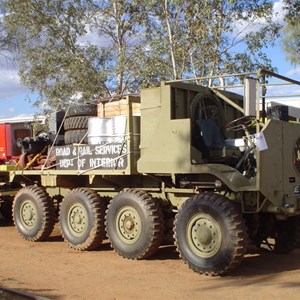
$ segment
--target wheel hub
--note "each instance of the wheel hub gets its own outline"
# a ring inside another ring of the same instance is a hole
[[[77,224],[81,224],[83,219],[82,219],[81,215],[76,213],[74,217],[74,223]]]
[[[124,242],[128,244],[131,244],[137,241],[140,236],[142,228],[141,227],[141,220],[138,212],[132,207],[123,207],[118,213],[116,218],[116,222],[117,230],[119,236],[123,241]]]
[[[220,228],[217,222],[210,216],[206,214],[198,214],[192,218],[188,224],[187,231],[187,239],[190,246],[193,252],[199,256],[205,258],[214,256],[217,253],[221,246],[222,241],[222,237]]]
[[[209,245],[211,243],[212,239],[212,235],[210,230],[206,228],[201,228],[201,227],[197,230],[198,240],[199,240],[201,244],[205,245]],[[197,237],[196,238],[197,240]]]
[[[85,208],[82,204],[78,203],[76,203],[70,207],[68,215],[68,220],[69,226],[72,232],[75,236],[81,236],[83,232],[85,232],[86,229],[88,225],[88,221],[87,212]]]
[[[24,219],[28,220],[26,221],[31,221],[33,218],[34,214],[31,209],[25,208],[23,214]]]
[[[37,221],[37,212],[36,208],[34,204],[31,200],[25,200],[21,206],[20,213],[21,220],[23,225],[24,226],[28,229],[29,229],[33,228]]]
[[[125,218],[124,225],[125,225],[124,228],[128,233],[132,232],[134,228],[135,224],[134,223],[133,217],[132,219],[130,215],[129,219],[128,217]]]

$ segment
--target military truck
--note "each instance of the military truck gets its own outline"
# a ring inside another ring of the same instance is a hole
[[[50,236],[56,222],[59,222],[63,239],[74,250],[92,250],[101,246],[102,241],[107,238],[113,248],[119,255],[129,259],[144,259],[154,254],[163,243],[175,243],[181,258],[193,271],[207,275],[220,275],[228,273],[240,264],[250,243],[260,247],[265,245],[276,253],[290,253],[299,242],[300,226],[300,125],[296,122],[266,116],[266,77],[277,78],[294,84],[298,82],[265,70],[253,74],[232,74],[230,83],[243,79],[245,83],[244,96],[240,95],[224,85],[208,87],[202,82],[213,81],[215,77],[197,79],[200,85],[188,80],[162,83],[159,87],[142,90],[140,95],[126,95],[120,101],[103,100],[97,107],[92,105],[71,106],[55,124],[55,136],[43,132],[36,137],[19,142],[24,151],[18,164],[12,169],[0,171],[2,186],[0,194],[3,203],[11,202],[14,223],[20,235],[26,240],[35,242],[45,240]],[[56,142],[60,135],[64,135],[64,144]],[[227,74],[221,82],[227,81]]]

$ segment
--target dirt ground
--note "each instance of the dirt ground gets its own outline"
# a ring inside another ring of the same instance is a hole
[[[27,242],[20,237],[14,227],[0,223],[0,285],[51,299],[68,299],[72,300],[91,299],[220,299],[300,299],[300,248],[289,255],[277,255],[257,251],[247,255],[239,268],[229,276],[223,277],[208,277],[192,272],[179,258],[173,245],[160,248],[157,254],[149,260],[135,261],[125,259],[117,255],[110,247],[106,240],[98,251],[88,252],[77,252],[71,249],[62,240],[58,225],[55,229],[49,241],[40,243]]]

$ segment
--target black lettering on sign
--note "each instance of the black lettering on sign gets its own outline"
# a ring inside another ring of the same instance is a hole
[[[109,170],[114,169],[121,170],[126,169],[127,165],[127,149],[126,144],[120,143],[111,143],[113,144],[97,145],[79,145],[61,146],[55,147],[57,169],[62,170],[81,170],[102,169]]]

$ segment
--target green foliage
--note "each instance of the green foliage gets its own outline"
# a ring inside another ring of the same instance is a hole
[[[142,87],[157,85],[162,80],[213,75],[226,72],[253,71],[260,67],[271,67],[271,62],[261,50],[272,44],[278,35],[279,25],[272,22],[272,0],[251,0],[247,1],[229,0],[188,0],[184,1],[174,0],[98,0],[0,0],[4,14],[4,21],[11,36],[15,36],[18,43],[18,57],[21,80],[26,86],[39,93],[40,98],[36,105],[58,109],[66,107],[70,102],[84,102],[115,94],[137,92]]]
[[[11,56],[10,53],[16,49],[16,41],[14,37],[15,36],[10,35],[8,32],[5,22],[4,22],[2,17],[0,15],[0,55],[8,60],[11,60]]]
[[[300,1],[298,0],[285,0],[286,5],[285,10],[286,8],[286,20],[292,24],[297,21],[299,20],[300,14]]]
[[[106,45],[101,49],[105,49],[109,54],[108,67],[106,70],[108,89],[113,93],[120,94],[128,92],[133,92],[137,91],[139,87],[138,82],[135,77],[138,69],[143,65],[143,54],[141,51],[141,46],[145,40],[142,34],[143,32],[144,21],[147,17],[147,13],[144,8],[143,1],[121,1],[114,0],[110,1],[93,1],[92,4],[93,17],[91,21],[92,29],[97,32],[101,39],[106,40]]]
[[[272,45],[278,35],[280,26],[272,22],[272,3],[268,1],[242,1],[206,0],[202,1],[192,0],[182,2],[178,1],[164,0],[166,1],[152,1],[148,10],[152,15],[153,23],[149,22],[150,44],[155,50],[159,48],[164,54],[163,59],[168,59],[172,64],[173,78],[181,78],[192,74],[196,77],[215,75],[226,72],[251,71],[260,67],[271,67],[271,61],[261,52],[262,48]],[[171,73],[169,69],[166,75],[170,77]]]
[[[286,6],[285,8],[287,13],[285,18],[286,24],[284,31],[284,40],[283,38],[284,49],[287,55],[288,60],[293,64],[296,65],[300,64],[300,0],[286,0]]]
[[[98,48],[90,44],[80,45],[79,38],[83,36],[87,33],[86,24],[87,19],[86,14],[87,9],[85,1],[59,1],[35,0],[29,1],[18,0],[14,1],[4,1],[5,21],[11,35],[15,35],[19,45],[18,58],[20,65],[20,72],[21,78],[24,84],[41,95],[41,101],[35,104],[42,105],[44,100],[47,99],[47,105],[58,109],[65,106],[73,98],[82,100],[91,99],[100,95],[105,88],[105,74],[99,71],[97,67],[105,61],[105,52],[100,52]],[[82,97],[75,97],[79,95]]]

